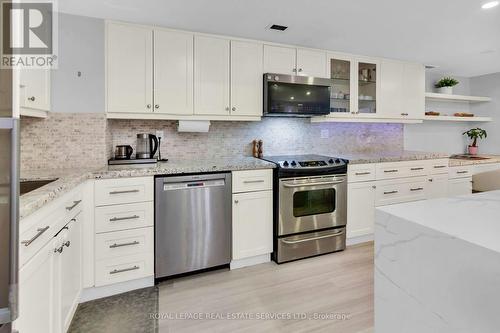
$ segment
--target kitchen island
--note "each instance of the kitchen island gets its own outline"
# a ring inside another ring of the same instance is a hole
[[[375,236],[375,332],[391,333],[396,332],[455,332],[498,332],[500,328],[500,318],[498,312],[500,302],[500,190],[457,197],[414,202],[378,208],[376,213]]]

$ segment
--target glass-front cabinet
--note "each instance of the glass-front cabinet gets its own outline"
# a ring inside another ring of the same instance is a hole
[[[379,65],[378,61],[370,59],[341,54],[329,53],[328,57],[329,63],[330,78],[333,80],[333,86],[331,90],[330,103],[330,117],[339,117],[343,118],[356,116],[365,117],[376,117],[377,107],[377,95],[379,91]]]

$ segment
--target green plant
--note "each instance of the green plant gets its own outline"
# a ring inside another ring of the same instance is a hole
[[[456,79],[449,77],[444,77],[435,83],[435,87],[437,88],[446,87],[452,87],[460,83]]]
[[[467,135],[469,138],[473,140],[471,147],[477,147],[477,139],[482,139],[487,137],[487,133],[484,129],[478,128],[473,128],[463,133],[463,135]]]

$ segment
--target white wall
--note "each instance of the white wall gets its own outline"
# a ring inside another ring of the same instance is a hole
[[[52,112],[77,113],[104,113],[104,107],[104,20],[74,15],[59,14],[58,44],[58,69],[53,70],[51,78]],[[82,76],[77,76],[80,71]]]
[[[488,132],[488,137],[478,143],[479,147],[479,153],[500,154],[500,73],[496,73],[492,74],[471,78],[471,93],[474,95],[484,95],[492,98],[492,102],[473,104],[472,108],[472,112],[484,116],[489,116],[493,118],[493,122],[477,124]]]

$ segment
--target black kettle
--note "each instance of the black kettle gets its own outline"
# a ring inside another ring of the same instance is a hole
[[[136,155],[136,159],[149,159],[153,158],[156,153],[158,149],[158,140],[156,136],[152,134],[141,133],[137,134]]]

